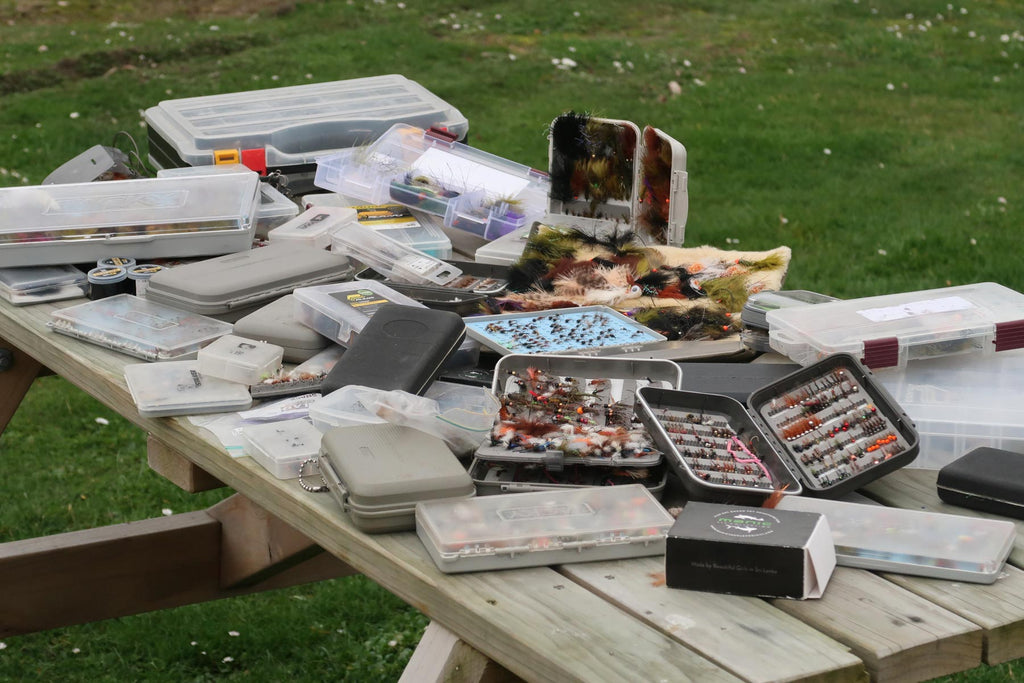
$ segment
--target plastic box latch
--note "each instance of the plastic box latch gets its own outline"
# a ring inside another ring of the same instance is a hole
[[[261,175],[267,175],[266,149],[260,148],[253,148],[251,149],[242,149],[240,155],[242,164]]]
[[[1015,349],[1024,347],[1024,320],[1016,320],[997,323],[995,324],[996,332],[994,342],[996,352]]]
[[[429,137],[446,142],[453,143],[457,141],[458,139],[456,135],[446,130],[435,127],[431,127],[424,132],[425,137]]]
[[[899,361],[899,340],[895,337],[885,338],[864,341],[864,354],[861,360],[868,367],[872,369],[896,366]]]

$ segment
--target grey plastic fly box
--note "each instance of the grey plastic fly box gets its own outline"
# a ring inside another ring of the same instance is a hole
[[[413,428],[389,423],[335,427],[323,434],[319,458],[319,468],[330,489],[357,528],[369,533],[415,530],[415,503],[434,500],[469,498],[475,496],[475,487],[469,475],[442,439]]]

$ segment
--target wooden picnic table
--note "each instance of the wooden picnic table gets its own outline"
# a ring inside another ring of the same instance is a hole
[[[1002,578],[988,586],[838,567],[821,600],[775,600],[668,589],[657,578],[664,565],[659,557],[449,575],[438,571],[414,532],[368,535],[356,529],[331,496],[310,494],[294,480],[279,480],[248,457],[232,457],[212,434],[184,418],[141,418],[126,387],[122,368],[138,359],[48,330],[51,311],[83,300],[19,307],[0,301],[0,347],[12,350],[11,366],[0,374],[0,430],[5,426],[39,371],[47,368],[92,395],[148,433],[150,467],[190,491],[226,485],[237,493],[207,510],[0,545],[0,637],[361,571],[432,619],[402,681],[526,679],[532,681],[916,681],[1024,656],[1024,536],[1019,537]],[[886,505],[980,515],[944,504],[936,497],[934,471],[901,469],[861,491]]]

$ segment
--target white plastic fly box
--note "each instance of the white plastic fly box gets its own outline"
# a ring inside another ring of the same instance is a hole
[[[309,209],[291,220],[277,227],[269,232],[268,237],[269,241],[294,241],[314,248],[325,249],[330,248],[333,233],[344,226],[356,223],[357,213],[355,209],[342,207],[321,207]]]
[[[458,142],[455,137],[440,131],[398,123],[367,147],[318,158],[315,184],[319,187],[374,204],[397,202],[418,210],[444,217],[445,226],[466,231],[488,239],[496,238],[542,217],[546,210],[549,183],[547,174]]]
[[[372,141],[398,122],[445,129],[462,140],[468,132],[468,120],[458,110],[417,83],[399,74],[169,100],[145,110],[150,162],[158,168],[233,163],[241,163],[262,174],[278,171],[287,176],[291,190],[302,193],[309,190],[318,157]]]
[[[855,356],[872,369],[906,365],[910,361],[957,354],[989,354],[1024,347],[1024,295],[999,284],[988,282],[952,287],[822,303],[815,305],[767,311],[771,348],[805,366],[833,353],[844,352]]]
[[[198,360],[185,360],[160,363],[127,364],[124,369],[126,383],[141,416],[150,417],[180,416],[239,411],[251,407],[252,399],[246,385],[203,375],[199,370]]]
[[[306,418],[296,418],[256,424],[244,425],[240,430],[245,452],[277,478],[282,479],[298,478],[303,461],[317,457],[320,448],[321,434]]]
[[[204,374],[248,385],[255,384],[275,374],[282,366],[283,348],[276,345],[242,337],[228,333],[198,351],[199,370]]]
[[[386,423],[336,427],[323,434],[318,462],[319,468],[330,490],[357,528],[368,533],[412,530],[416,527],[415,507],[418,502],[441,499],[465,499],[475,496],[475,489],[468,474],[442,439],[413,428]]]
[[[688,195],[685,146],[655,127],[647,126],[642,130],[633,122],[568,112],[555,118],[551,125],[549,137],[550,197],[547,214],[541,221],[554,227],[573,228],[601,235],[626,227],[630,229],[644,242],[679,246],[683,244],[688,213]]]
[[[231,331],[231,325],[215,319],[188,312],[128,294],[121,294],[53,311],[49,326],[56,332],[150,361],[179,360],[195,357],[199,349]]]
[[[416,505],[416,524],[417,534],[440,570],[449,573],[489,570],[638,557],[664,554],[667,533],[674,520],[642,485],[587,488],[480,497],[467,500],[423,502]]]
[[[0,214],[4,219],[0,231],[0,267],[78,263],[105,258],[111,255],[146,258],[202,256],[225,254],[249,249],[253,237],[259,188],[258,175],[250,171],[196,176],[168,177],[26,187],[0,188]]]
[[[88,294],[88,281],[85,273],[71,265],[0,268],[0,296],[15,305],[25,305],[80,297]]]

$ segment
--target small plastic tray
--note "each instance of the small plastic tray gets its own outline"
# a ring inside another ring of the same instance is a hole
[[[269,232],[268,237],[269,241],[295,241],[314,248],[325,249],[330,248],[333,232],[347,225],[356,223],[356,211],[350,208],[340,207],[317,207],[306,210],[295,218],[279,226]]]
[[[249,171],[195,176],[167,177],[25,187],[0,188],[0,214],[5,218],[0,233],[0,267],[77,263],[105,258],[113,253],[121,256],[153,258],[225,254],[249,249],[253,237],[259,186],[258,174]]]
[[[445,225],[493,239],[540,218],[545,213],[549,182],[546,174],[455,141],[455,137],[433,129],[427,130],[404,124],[396,124],[367,148],[319,158],[315,180],[317,186],[374,204],[383,204],[392,200],[444,218]]]
[[[451,573],[638,557],[663,554],[668,531],[674,520],[641,484],[548,491],[418,503],[415,514],[417,534],[440,570]]]
[[[290,479],[299,477],[301,464],[306,460],[316,458],[319,452],[322,434],[306,418],[296,418],[252,425],[245,425],[240,430],[245,452],[248,455],[279,479]]]
[[[231,331],[231,325],[218,320],[188,312],[128,294],[121,294],[53,311],[50,326],[55,332],[80,339],[146,360],[178,360],[194,357],[199,349]]]
[[[23,305],[68,299],[83,296],[88,293],[88,282],[86,274],[71,265],[0,268],[0,296],[15,305]]]
[[[774,491],[836,498],[909,463],[918,455],[918,436],[909,418],[861,364],[850,354],[835,354],[818,363],[800,369],[750,394],[748,407],[725,395],[643,387],[638,390],[637,412],[678,475],[691,499],[757,506]]]
[[[774,310],[767,313],[771,347],[802,365],[807,365],[832,353],[843,352],[856,356],[871,369],[895,366],[904,367],[909,361],[956,354],[988,354],[1024,347],[1024,295],[999,284],[988,282],[961,286],[823,303],[812,306]]]
[[[203,375],[199,372],[197,360],[158,363],[128,364],[124,369],[126,383],[141,416],[146,417],[157,417],[229,412],[248,409],[253,402],[246,385]]]
[[[228,334],[210,343],[198,352],[199,370],[205,375],[219,378],[247,385],[255,384],[272,375],[282,366],[283,348],[276,345],[242,337],[232,334]]]
[[[393,203],[380,205],[370,205],[362,204],[349,207],[357,210],[357,219],[360,225],[371,229],[407,246],[439,259],[449,259],[452,254],[452,242],[442,229],[443,220],[431,214],[413,210],[401,204]]]

